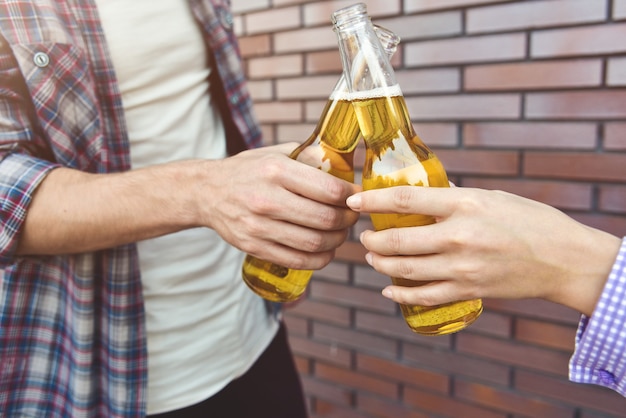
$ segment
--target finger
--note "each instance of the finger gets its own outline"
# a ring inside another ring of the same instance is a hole
[[[419,214],[428,215],[438,217],[444,217],[452,213],[456,199],[456,194],[457,188],[444,188],[409,186],[399,186],[365,191],[353,195],[348,198],[346,203],[352,209],[359,212],[382,213]]]
[[[346,200],[349,196],[361,190],[360,186],[338,178],[317,168],[312,167],[300,162],[293,161],[294,167],[289,167],[289,174],[282,179],[284,188],[294,193],[315,201],[335,206],[343,207],[347,207]]]
[[[259,247],[259,251],[247,251],[247,253],[262,260],[268,261],[287,268],[298,270],[318,270],[324,267],[334,259],[334,250],[330,251],[312,253],[299,251],[292,248],[281,245],[277,243],[267,242]]]
[[[270,242],[302,252],[313,253],[319,252],[332,251],[343,243],[347,237],[349,232],[347,228],[333,231],[322,231],[304,227],[286,222],[269,220],[264,222],[261,226],[257,225],[253,229],[249,229],[248,236],[252,236],[261,241],[257,246],[262,246]],[[251,248],[246,251],[264,251],[260,248]]]
[[[457,282],[463,275],[462,267],[460,268],[450,260],[447,256],[439,254],[435,254],[416,256],[385,256],[370,252],[366,258],[367,262],[377,271],[388,276],[419,282],[444,281]]]
[[[262,190],[251,191],[246,198],[246,203],[250,211],[260,217],[267,218],[321,231],[340,230],[350,227],[358,220],[359,214],[345,207],[340,207],[320,202],[279,187],[274,189],[271,195]]]
[[[392,228],[375,232],[367,230],[361,233],[360,238],[361,243],[370,251],[383,255],[422,255],[438,253],[443,251],[446,247],[445,235],[442,234],[443,224],[432,224],[422,226],[398,228]]]
[[[427,306],[433,306],[469,299],[456,290],[455,286],[448,282],[437,282],[415,287],[391,285],[384,288],[382,292],[383,296],[396,302],[401,304]]]

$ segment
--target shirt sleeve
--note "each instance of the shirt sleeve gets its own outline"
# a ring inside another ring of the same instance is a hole
[[[10,153],[0,163],[0,267],[13,263],[17,246],[19,233],[26,217],[27,210],[34,192],[41,181],[49,171],[57,166],[56,164],[24,154],[16,153]]]
[[[39,132],[41,127],[34,122],[34,104],[16,58],[6,40],[0,34],[0,269],[13,263],[20,233],[33,194],[39,184],[48,172],[56,166],[50,147]]]
[[[575,350],[569,364],[569,379],[574,382],[600,385],[614,390],[626,397],[626,237],[623,238],[621,247],[601,296],[591,317],[582,316],[577,330]]]

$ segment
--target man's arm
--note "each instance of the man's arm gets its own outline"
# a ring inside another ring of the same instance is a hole
[[[65,168],[56,168],[49,173],[34,193],[19,240],[18,253],[22,255],[56,254],[82,252],[111,247],[194,227],[206,227],[214,229],[229,243],[258,257],[297,269],[314,269],[323,267],[331,260],[335,249],[347,237],[347,229],[357,220],[357,215],[345,206],[345,199],[356,190],[355,186],[321,171],[292,160],[287,155],[295,143],[247,151],[222,160],[191,160],[172,163],[115,174],[89,174]]]

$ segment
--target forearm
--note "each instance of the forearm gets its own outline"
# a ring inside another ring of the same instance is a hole
[[[193,179],[200,168],[201,163],[197,161],[186,161],[115,174],[91,174],[65,168],[55,169],[43,180],[34,194],[20,237],[17,254],[22,255],[50,255],[83,252],[112,247],[161,235],[194,226],[195,216],[192,195]]]

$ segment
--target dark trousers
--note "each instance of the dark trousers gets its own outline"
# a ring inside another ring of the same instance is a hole
[[[152,418],[307,418],[307,412],[301,384],[288,343],[286,325],[282,324],[276,336],[262,355],[245,374],[229,383],[225,388],[210,398],[198,404],[178,410],[150,416]]]

